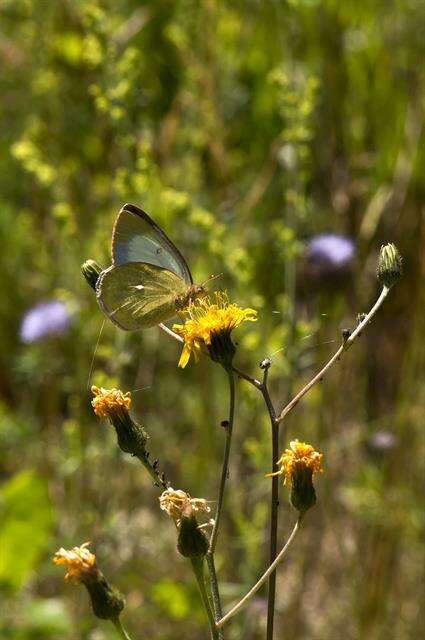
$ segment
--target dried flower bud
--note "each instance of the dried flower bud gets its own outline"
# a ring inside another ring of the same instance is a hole
[[[94,290],[96,290],[96,285],[99,277],[102,271],[102,269],[98,263],[93,260],[89,259],[84,262],[81,266],[81,270],[83,275],[90,287]]]
[[[396,246],[392,243],[387,244],[382,246],[380,252],[377,269],[377,276],[380,283],[387,288],[391,288],[402,275],[402,258]]]
[[[182,490],[174,490],[171,486],[163,492],[159,498],[160,506],[161,510],[165,511],[175,522],[178,527],[183,514],[187,516],[194,516],[197,512],[202,511],[208,514],[211,510],[205,499],[197,498],[193,498],[187,493]]]
[[[103,574],[96,564],[96,556],[88,548],[89,543],[87,542],[82,545],[69,550],[62,548],[54,555],[53,562],[57,565],[64,565],[67,569],[65,576],[65,580],[75,583],[81,583],[86,587],[90,596],[93,611],[96,616],[102,619],[116,620],[119,616],[124,607],[125,601],[123,596],[107,582]]]

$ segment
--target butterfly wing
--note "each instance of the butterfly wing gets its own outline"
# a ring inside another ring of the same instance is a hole
[[[146,213],[135,205],[125,204],[121,210],[114,225],[112,240],[112,254],[113,264],[117,266],[133,262],[139,262],[151,264],[168,270],[176,274],[188,284],[192,284],[193,280],[188,266],[183,256],[174,244]]]
[[[167,320],[176,315],[175,302],[175,295],[184,295],[188,291],[188,286],[182,278],[171,271],[154,265],[138,262],[134,262],[126,264],[113,266],[102,272],[96,287],[97,298],[102,311],[121,329],[132,331],[154,326]]]

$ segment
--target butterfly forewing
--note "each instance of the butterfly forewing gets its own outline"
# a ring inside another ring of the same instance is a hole
[[[187,294],[188,286],[184,280],[173,272],[155,265],[137,262],[113,266],[102,273],[97,284],[97,297],[100,305],[105,314],[120,328],[130,331],[151,327],[168,320],[176,315],[175,296]]]
[[[143,210],[134,205],[126,204],[121,210],[115,223],[112,239],[112,252],[113,264],[117,266],[137,262],[146,263],[166,269],[178,275],[189,285],[193,282],[188,265],[178,249],[166,235]]]

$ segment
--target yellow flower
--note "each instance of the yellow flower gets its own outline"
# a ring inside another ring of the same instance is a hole
[[[311,469],[312,473],[323,472],[321,461],[323,455],[315,451],[311,445],[294,440],[290,442],[290,449],[286,449],[279,460],[277,464],[281,467],[279,471],[272,473],[266,474],[266,478],[278,475],[283,475],[285,484],[292,482],[294,473],[302,468],[307,469]]]
[[[66,566],[67,572],[65,575],[65,580],[73,582],[81,582],[84,573],[90,572],[96,564],[96,558],[95,554],[91,553],[87,547],[91,543],[87,542],[78,547],[75,547],[71,550],[65,550],[63,547],[56,552],[53,558],[54,564]]]
[[[316,493],[313,485],[312,478],[315,473],[324,472],[321,464],[322,454],[315,451],[311,445],[294,440],[290,444],[290,449],[285,450],[278,462],[280,467],[279,471],[272,473],[266,475],[269,477],[279,475],[284,475],[284,484],[289,484],[291,488],[290,500],[294,508],[298,510],[301,518],[316,502]]]
[[[230,304],[226,293],[216,292],[214,302],[208,296],[196,301],[188,310],[189,317],[184,324],[173,324],[173,330],[183,337],[184,345],[178,366],[184,368],[189,360],[191,353],[195,356],[195,362],[199,360],[200,353],[207,348],[212,359],[226,365],[230,363],[236,349],[230,340],[230,332],[244,322],[257,320],[257,312],[250,308],[241,309],[237,304]]]
[[[166,512],[176,523],[178,525],[181,519],[182,515],[188,516],[192,516],[199,511],[203,511],[207,513],[211,510],[205,499],[193,498],[187,493],[182,490],[175,490],[170,487],[164,491],[159,498],[160,508]]]
[[[102,418],[107,418],[111,416],[111,414],[124,410],[128,411],[131,404],[131,396],[130,392],[124,393],[120,390],[115,388],[109,390],[93,386],[91,388],[94,397],[91,403],[94,411],[96,415]]]

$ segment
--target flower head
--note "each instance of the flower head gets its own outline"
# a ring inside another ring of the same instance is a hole
[[[142,425],[137,424],[132,418],[129,413],[129,409],[131,405],[131,392],[124,393],[120,390],[115,388],[109,390],[92,386],[91,390],[94,396],[91,402],[94,411],[96,415],[102,418],[108,418],[115,429],[117,437],[118,445],[124,453],[129,453],[140,458],[143,463],[148,465],[151,471],[158,477],[158,481],[163,485],[164,481],[160,475],[157,468],[150,465],[148,459],[149,455],[146,450],[146,443],[148,439],[148,435]]]
[[[24,314],[21,324],[20,331],[20,337],[23,343],[33,343],[49,336],[58,335],[66,331],[71,323],[72,318],[65,303],[59,300],[55,300],[35,305]]]
[[[120,390],[115,388],[108,390],[102,387],[91,386],[91,390],[94,395],[91,404],[96,415],[103,418],[110,418],[111,414],[118,413],[124,410],[127,412],[131,405],[131,393],[129,392],[124,393]]]
[[[205,499],[197,498],[193,498],[187,493],[182,490],[175,490],[171,487],[170,487],[164,491],[159,498],[160,508],[166,512],[176,523],[178,525],[183,514],[189,516],[191,516],[200,511],[204,511],[208,514],[211,510]]]
[[[308,242],[306,253],[307,261],[311,271],[315,274],[320,276],[345,270],[350,264],[353,259],[355,251],[353,242],[349,239],[339,234],[321,234],[314,237]]]
[[[257,321],[257,312],[250,308],[241,309],[238,305],[229,303],[227,295],[222,292],[216,292],[214,302],[208,296],[198,300],[188,309],[189,317],[184,324],[174,324],[172,329],[184,338],[184,347],[179,362],[179,367],[185,368],[192,352],[197,362],[202,351],[207,349],[212,359],[226,366],[230,365],[235,352],[235,348],[230,337],[231,331],[246,321]]]
[[[280,470],[274,473],[267,474],[267,477],[278,475],[284,475],[284,484],[291,483],[294,471],[300,467],[310,468],[312,473],[323,472],[321,461],[323,455],[315,451],[311,445],[294,440],[290,442],[290,449],[286,449],[279,460],[277,464],[281,467]]]
[[[291,487],[291,501],[294,507],[302,514],[316,503],[316,496],[312,481],[312,476],[316,473],[323,472],[321,461],[323,454],[318,453],[311,445],[294,440],[290,444],[290,449],[286,449],[277,463],[280,467],[279,471],[267,474],[267,477],[282,475],[284,478],[284,484],[289,484]]]
[[[86,542],[79,547],[75,547],[70,550],[65,550],[64,548],[60,548],[55,554],[53,558],[53,564],[66,566],[67,572],[65,575],[65,580],[76,583],[81,582],[85,574],[92,572],[96,562],[96,558],[95,554],[91,553],[88,548],[89,542]]]
[[[65,576],[65,580],[75,583],[82,583],[86,588],[89,594],[93,611],[96,616],[102,619],[117,620],[124,607],[125,601],[122,595],[113,587],[108,583],[99,567],[97,566],[95,554],[91,553],[87,547],[91,543],[87,542],[78,547],[75,547],[70,550],[60,549],[55,554],[53,558],[54,565],[64,565],[67,569]]]

